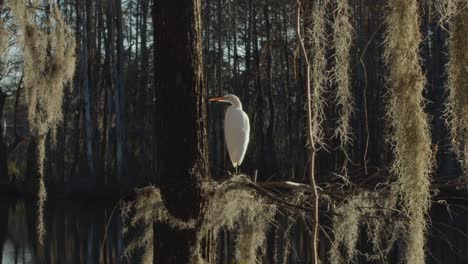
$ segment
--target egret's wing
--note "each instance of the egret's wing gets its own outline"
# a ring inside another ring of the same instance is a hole
[[[225,117],[225,138],[229,155],[232,162],[235,167],[241,164],[245,154],[247,147],[249,139],[250,128],[248,116],[240,109],[234,108],[228,108]]]
[[[243,129],[244,134],[243,145],[243,152],[240,160],[239,161],[239,165],[241,164],[245,155],[246,151],[247,150],[250,137],[250,122],[247,114],[243,111],[242,110],[244,124]]]

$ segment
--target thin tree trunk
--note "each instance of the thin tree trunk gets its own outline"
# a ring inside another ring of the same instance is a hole
[[[238,41],[237,36],[238,32],[237,27],[237,4],[234,3],[232,9],[233,7],[233,57],[234,63],[233,67],[234,87],[234,91],[239,95],[241,94],[239,84],[239,80],[238,76],[239,70],[238,49],[237,42]]]
[[[107,37],[105,40],[105,55],[104,68],[106,85],[105,96],[105,110],[106,114],[104,116],[105,136],[104,159],[104,164],[106,180],[104,181],[108,184],[110,180],[115,184],[115,177],[111,177],[111,174],[114,173],[113,166],[113,147],[115,143],[115,135],[114,130],[112,127],[113,105],[113,91],[114,59],[114,54],[113,56],[115,42],[114,38],[113,17],[112,0],[108,0],[106,7],[107,11],[106,15],[107,33]]]
[[[265,169],[268,165],[266,164],[265,153],[265,135],[264,131],[265,121],[265,110],[266,102],[265,98],[264,87],[261,81],[261,75],[260,71],[261,67],[260,56],[259,39],[259,35],[256,14],[256,10],[254,7],[253,12],[253,19],[252,23],[253,31],[253,48],[255,64],[255,91],[257,112],[255,120],[255,125],[254,127],[257,147],[256,156],[257,164],[257,168],[259,168],[259,179],[265,180],[265,178],[271,176],[266,173]]]
[[[273,59],[272,48],[271,27],[270,9],[267,3],[264,7],[264,15],[266,24],[267,46],[267,55],[266,76],[267,77],[265,90],[266,88],[268,96],[269,118],[269,122],[266,130],[265,151],[262,157],[264,160],[262,166],[265,173],[271,177],[276,172],[277,162],[276,164],[275,152],[274,145],[275,147],[274,138],[274,131],[276,119],[274,107],[273,90]]]
[[[81,43],[82,59],[81,58],[82,69],[83,79],[82,77],[83,85],[83,91],[85,119],[85,130],[86,136],[85,138],[88,175],[91,181],[95,183],[95,168],[94,161],[93,138],[93,123],[91,113],[91,92],[90,86],[92,82],[89,77],[89,72],[93,71],[92,67],[88,72],[90,62],[88,55],[88,50],[89,46],[87,44],[91,43],[89,31],[90,31],[92,26],[88,25],[89,12],[87,0],[83,0],[82,5],[83,16],[82,23],[82,33],[83,35]]]
[[[124,110],[125,108],[125,101],[124,72],[123,68],[124,60],[123,39],[122,20],[122,7],[121,0],[116,0],[115,8],[116,6],[117,36],[117,53],[116,60],[114,60],[114,76],[116,84],[116,88],[114,102],[115,100],[116,120],[117,156],[117,176],[120,183],[124,184],[128,182],[128,178],[126,174],[127,163],[126,154],[126,126]]]
[[[1,89],[0,92],[0,183],[7,183],[9,182],[8,169],[8,163],[7,165],[8,158],[7,151],[7,147],[4,141],[4,137],[3,133],[4,129],[7,129],[4,127],[3,116],[3,111],[5,102],[7,95]]]
[[[7,155],[6,146],[3,139],[3,132],[5,128],[3,126],[3,113],[4,105],[6,97],[6,95],[0,88],[0,183],[7,183],[9,180],[8,174],[7,159],[8,161]],[[3,0],[0,0],[0,9],[3,8]]]
[[[139,93],[138,99],[136,104],[139,110],[139,123],[138,134],[140,138],[140,155],[138,159],[146,163],[149,159],[146,154],[148,151],[147,149],[149,145],[147,142],[145,135],[147,123],[146,121],[147,111],[147,92],[148,82],[149,60],[149,52],[147,46],[147,17],[149,5],[149,0],[142,0],[141,5],[141,21],[140,32],[141,42],[140,46],[141,52],[140,59],[141,57],[141,71]],[[150,173],[150,171],[145,169],[142,173]]]
[[[248,15],[247,36],[247,40],[245,44],[245,67],[244,82],[244,86],[242,90],[241,91],[241,98],[242,98],[246,99],[246,95],[248,90],[251,77],[251,57],[252,37],[252,33],[253,29],[252,25],[253,17],[253,0],[248,0]]]
[[[306,67],[306,85],[307,107],[307,122],[309,145],[309,153],[310,162],[309,179],[311,186],[313,189],[313,201],[312,201],[314,208],[313,207],[312,218],[313,223],[312,232],[312,251],[311,249],[312,257],[312,264],[319,264],[318,248],[318,244],[319,240],[318,236],[319,222],[319,200],[315,178],[315,143],[313,139],[312,132],[312,126],[311,122],[312,118],[311,95],[310,79],[311,75],[311,68],[306,49],[303,42],[301,32],[300,26],[301,8],[301,4],[300,0],[297,0],[297,33]]]

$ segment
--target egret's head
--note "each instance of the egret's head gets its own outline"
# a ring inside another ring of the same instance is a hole
[[[232,105],[237,107],[241,107],[241,103],[239,99],[236,95],[230,94],[220,97],[210,98],[209,101],[213,101],[226,102],[232,104]]]

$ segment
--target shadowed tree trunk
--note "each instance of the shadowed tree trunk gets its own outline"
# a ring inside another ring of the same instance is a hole
[[[88,6],[90,2],[84,0],[82,3],[82,32],[83,32],[81,44],[82,50],[81,58],[83,79],[84,117],[85,115],[85,134],[87,165],[87,175],[93,184],[93,186],[96,180],[95,175],[94,155],[93,144],[93,122],[91,114],[91,97],[93,68],[92,64],[93,50],[91,36],[92,38],[90,22],[91,24],[93,22],[88,20],[92,18],[92,12]],[[88,57],[88,51],[91,53]]]
[[[7,160],[8,160],[7,149],[3,136],[4,125],[3,120],[3,111],[6,98],[7,97],[5,93],[1,90],[0,91],[0,183],[8,183],[9,179],[8,177],[8,173]]]
[[[264,13],[266,32],[267,43],[266,46],[267,51],[266,66],[266,88],[268,95],[268,100],[269,120],[268,125],[266,129],[264,153],[262,153],[262,160],[263,158],[261,169],[266,175],[272,175],[277,173],[276,164],[275,152],[274,145],[275,147],[274,130],[276,121],[275,117],[275,113],[273,96],[273,61],[272,40],[271,33],[270,8],[268,4],[265,4],[263,9]]]
[[[201,14],[200,0],[161,0],[154,3],[152,11],[154,24],[156,95],[156,118],[159,146],[158,151],[159,163],[158,172],[160,176],[160,188],[166,208],[172,215],[185,221],[199,216],[202,208],[203,194],[200,183],[209,178],[209,170],[207,156],[206,127],[206,107],[205,103],[206,93],[202,75]],[[190,263],[190,251],[196,240],[196,229],[179,230],[163,223],[156,223],[154,230],[154,263]]]
[[[3,112],[4,104],[6,99],[6,95],[0,88],[0,183],[6,183],[9,181],[8,174],[7,159],[7,155],[6,146],[3,139],[3,120],[2,122],[3,116]],[[3,5],[3,0],[0,0],[0,11]]]
[[[3,256],[3,250],[4,244],[8,237],[8,225],[10,204],[11,204],[10,200],[1,199],[3,200],[0,203],[0,212],[2,217],[0,217],[0,247],[1,245],[0,252],[0,256]],[[15,202],[11,203],[14,204],[14,203]]]
[[[124,72],[124,40],[123,25],[122,0],[116,0],[115,5],[116,25],[117,33],[116,44],[117,46],[115,62],[116,62],[115,69],[115,76],[116,87],[114,100],[115,100],[116,127],[117,161],[117,175],[120,184],[127,186],[129,182],[129,179],[127,175],[127,133],[125,113],[125,99]]]

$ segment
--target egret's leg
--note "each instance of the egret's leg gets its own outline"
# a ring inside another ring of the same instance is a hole
[[[235,167],[236,173],[237,176],[238,174],[238,166]]]

